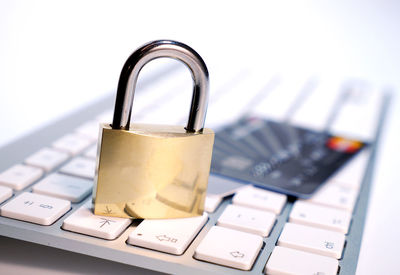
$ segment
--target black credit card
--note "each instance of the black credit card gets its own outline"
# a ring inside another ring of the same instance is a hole
[[[225,127],[216,133],[211,169],[212,173],[240,180],[261,187],[302,198],[308,198],[332,175],[356,154],[368,145],[363,142],[342,137],[330,135],[324,132],[318,132],[298,127],[285,123],[281,123],[254,117],[245,117],[236,122]]]

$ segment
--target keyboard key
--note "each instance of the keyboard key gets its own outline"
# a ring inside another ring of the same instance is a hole
[[[277,217],[273,213],[250,208],[236,205],[228,205],[218,220],[217,225],[234,229],[258,235],[265,237],[268,236]]]
[[[207,194],[206,197],[205,201],[205,205],[204,210],[209,213],[213,213],[220,204],[222,202],[222,198],[218,196],[214,195],[211,195]]]
[[[43,175],[43,170],[39,168],[24,165],[20,164],[17,164],[8,169],[0,174],[0,185],[4,185],[9,187],[15,190],[21,190],[31,184],[38,179]]]
[[[284,228],[282,232],[278,241],[278,245],[286,247],[331,257],[338,259],[342,258],[341,257],[345,241],[345,235],[341,233],[331,231],[292,223],[287,223]]]
[[[69,162],[60,169],[60,172],[71,175],[76,176],[92,179],[94,178],[95,172],[95,167],[96,163],[95,160],[85,158],[81,157],[76,157]]]
[[[91,193],[93,185],[92,181],[84,179],[66,175],[60,174],[55,173],[50,175],[43,179],[33,186],[32,191],[36,193],[57,197],[63,199],[68,200],[75,203],[82,200]]]
[[[256,101],[260,101],[261,96],[273,89],[279,81],[277,77],[270,74],[264,71],[261,73],[260,71],[249,74],[245,72],[240,76],[241,81],[235,85],[231,87],[229,93],[225,93],[221,99],[213,102],[209,107],[207,111],[208,116],[207,119],[207,126],[213,129],[218,129],[222,127],[226,124],[234,121],[241,117],[245,113],[247,113],[253,109]],[[246,92],[246,97],[242,97],[244,89]],[[229,105],[229,109],[225,107]],[[224,111],[220,112],[222,108]]]
[[[289,218],[289,222],[306,225],[313,226],[325,229],[340,232],[346,234],[348,231],[351,219],[351,214],[345,211],[323,206],[318,205],[304,201],[296,201],[293,207]]]
[[[265,271],[269,275],[279,275],[283,274],[292,275],[306,274],[315,275],[336,275],[338,268],[338,261],[332,258],[296,250],[288,248],[276,246],[274,249],[266,265]]]
[[[324,186],[313,195],[311,199],[306,201],[322,205],[336,208],[347,211],[351,213],[355,205],[358,193],[356,190],[338,185],[332,184],[328,184]]]
[[[213,226],[196,249],[194,256],[197,259],[230,267],[245,270],[249,270],[251,269],[256,258],[259,253],[263,243],[262,237],[252,234],[218,226]]]
[[[131,220],[122,218],[103,216],[94,215],[91,206],[92,204],[90,200],[82,206],[67,218],[63,222],[62,228],[66,230],[71,231],[104,239],[111,240],[115,239],[131,224]]]
[[[27,164],[41,168],[48,172],[52,170],[59,165],[66,161],[69,157],[70,156],[66,153],[58,151],[48,148],[43,148],[26,159],[25,162]]]
[[[89,148],[84,154],[84,156],[89,158],[96,159],[97,155],[97,145],[97,144],[90,147]]]
[[[89,121],[76,128],[75,131],[77,134],[82,136],[88,138],[93,141],[97,141],[99,136],[100,129],[100,125],[99,122],[95,121]]]
[[[43,195],[35,194],[27,192],[24,192],[19,195],[13,199],[8,202],[0,208],[0,213],[2,216],[34,223],[42,225],[50,225],[53,223],[63,215],[70,209],[71,205],[69,201],[51,197]]]
[[[281,194],[276,193],[251,186],[247,186],[246,188],[243,188],[238,191],[233,198],[233,204],[245,206],[252,208],[255,208],[261,210],[270,211],[278,215],[282,210],[282,209],[286,202],[286,196]]]
[[[272,120],[277,121],[281,121],[285,120],[288,113],[300,95],[303,94],[304,87],[307,83],[302,75],[301,77],[291,78],[291,81],[281,81],[277,87],[273,89],[262,98],[256,105],[252,111],[257,114]]]
[[[340,88],[341,83],[336,79],[333,78],[329,79],[321,79],[315,89],[310,96],[307,96],[299,107],[294,113],[290,120],[290,124],[313,130],[320,131],[325,130],[326,124],[333,112],[335,112],[336,105],[337,99],[339,93],[337,92]]]
[[[368,163],[369,158],[370,154],[370,151],[365,149],[359,153],[354,158],[350,160],[348,164],[341,169],[330,178],[329,181],[342,186],[352,188],[359,191],[363,179],[365,170]]]
[[[57,149],[61,151],[66,152],[72,155],[76,155],[83,151],[86,148],[91,144],[94,143],[89,139],[76,134],[68,134],[57,140],[52,144],[53,148]]]
[[[183,254],[183,253],[207,221],[208,216],[205,212],[203,216],[177,219],[164,219],[144,220],[130,234],[127,242],[132,245],[139,246],[163,252],[179,255]]]
[[[368,141],[373,140],[374,138],[379,119],[379,113],[383,98],[383,92],[366,89],[364,90],[355,92],[351,91],[349,98],[341,108],[330,129],[330,132],[336,135]]]
[[[12,196],[13,192],[11,188],[4,186],[0,186],[0,204],[4,202],[4,201],[8,199]]]

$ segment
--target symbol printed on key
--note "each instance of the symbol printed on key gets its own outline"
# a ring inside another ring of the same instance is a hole
[[[160,235],[156,236],[157,239],[162,242],[163,241],[165,241],[175,243],[177,242],[177,239],[169,237],[164,234],[165,235]]]
[[[25,201],[24,204],[29,205],[31,205],[35,202],[31,201]]]
[[[53,207],[53,206],[45,204],[40,204],[39,206],[42,208],[48,209],[52,209]]]
[[[111,222],[116,222],[105,218],[99,218],[103,221],[100,221],[101,225],[100,228],[107,224],[107,225],[111,225]]]
[[[328,249],[333,249],[334,247],[334,243],[332,242],[325,242],[325,247]]]
[[[236,258],[242,258],[246,255],[238,251],[233,251],[229,253],[231,254],[231,255]]]
[[[336,218],[332,220],[332,223],[335,224],[340,224],[343,222],[339,219],[336,219]]]

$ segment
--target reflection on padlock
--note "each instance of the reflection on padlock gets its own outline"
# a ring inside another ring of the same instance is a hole
[[[180,218],[201,215],[203,212],[214,140],[214,132],[210,129],[203,129],[208,101],[208,73],[205,63],[195,51],[186,45],[175,41],[165,40],[161,40],[148,43],[137,50],[130,56],[123,67],[119,81],[113,121],[112,125],[101,124],[99,140],[94,191],[93,190],[94,213],[98,215],[139,218]],[[135,89],[139,73],[145,64],[158,57],[168,57],[180,60],[190,68],[194,82],[194,88],[187,127],[179,126],[154,125],[142,124],[130,124],[130,118]]]

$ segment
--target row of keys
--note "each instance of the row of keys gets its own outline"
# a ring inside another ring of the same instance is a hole
[[[345,236],[348,232],[352,214],[357,198],[369,157],[369,151],[363,151],[352,160],[348,164],[329,179],[327,183],[308,200],[300,200],[296,201],[293,207],[289,218],[289,222],[285,225],[278,240],[277,245],[273,251],[265,267],[265,272],[270,275],[279,274],[329,274],[336,275],[339,267],[338,260],[342,255],[345,242]]]
[[[42,169],[35,167],[21,164],[17,164],[6,170],[0,174],[0,185],[6,186],[18,191],[23,189],[29,185],[36,181],[42,177],[44,173]],[[89,159],[81,157],[76,157],[60,169],[60,172],[71,175],[90,179],[94,179],[95,167],[95,162],[93,159]]]
[[[93,185],[91,181],[60,174],[51,174],[34,185],[32,189],[33,193],[27,192],[23,192],[16,197],[5,204],[0,209],[0,214],[6,217],[44,225],[49,225],[53,223],[71,209],[71,202],[78,202],[88,196],[91,191]],[[50,172],[68,160],[72,154],[72,156],[80,153],[95,141],[76,134],[69,134],[53,142],[52,148],[44,148],[36,152],[24,160],[25,164],[17,164],[0,173],[0,204],[12,197],[13,193],[12,189],[17,191],[22,190],[42,177],[46,171],[46,173]],[[92,177],[88,172],[90,166],[94,172],[94,161],[86,162],[73,160],[63,167],[67,174],[79,174],[88,178]],[[87,151],[84,156],[92,157],[92,152]],[[84,168],[82,162],[86,165]]]
[[[202,215],[204,216],[182,219],[158,220],[144,220],[129,236],[127,243],[178,255],[183,253],[207,221],[207,214]],[[210,232],[196,251],[195,257],[206,261],[211,256],[213,261],[218,258],[221,264],[227,265],[231,263],[235,267],[249,270],[262,245],[262,238],[254,235],[219,227]],[[21,194],[12,201],[1,207],[1,215],[12,218],[45,225],[50,225],[70,209],[70,205],[68,201],[56,199],[46,196],[26,192]],[[64,220],[62,228],[66,230],[111,240],[119,236],[131,223],[130,219],[126,219],[111,217],[103,217],[94,215],[91,209],[91,202],[89,201]],[[216,238],[222,245],[220,251],[211,250],[209,245],[214,243]],[[228,252],[228,256],[220,257],[223,251]],[[232,236],[237,242],[231,242]],[[214,231],[218,231],[215,236]]]
[[[25,163],[31,166],[42,168],[44,171],[49,172],[53,170],[60,165],[66,161],[70,158],[70,154],[49,148],[43,148],[27,158],[25,161]],[[83,155],[88,158],[95,159],[97,154],[97,145],[94,145],[87,149],[87,150]]]
[[[275,220],[275,214],[270,212],[264,211],[235,204],[227,206],[217,222],[217,226],[209,231],[196,250],[195,255],[197,259],[234,267],[245,270],[250,269],[259,252],[259,248],[244,252],[242,247],[249,247],[248,240],[245,245],[238,243],[234,244],[236,239],[241,240],[244,238],[242,234],[246,233],[251,236],[267,236],[270,228]],[[310,254],[312,259],[315,256],[322,257],[327,256],[338,259],[341,257],[344,244],[344,232],[347,232],[351,216],[349,213],[327,207],[319,206],[309,202],[302,201],[298,201],[293,208],[291,219],[292,223],[286,225],[279,240],[278,245],[319,254],[319,255]],[[171,248],[167,251],[157,242],[167,241],[169,246],[173,245],[174,238],[166,234],[152,235],[152,241],[146,241],[139,243],[132,237],[128,243],[170,253],[176,254],[177,252],[172,252]],[[235,196],[241,197],[241,191],[245,194],[250,190],[255,193],[259,192],[256,197],[262,198],[264,190],[253,187],[239,189]],[[236,238],[228,238],[230,246],[223,244],[224,238],[220,236],[229,236],[229,234],[237,235]],[[332,264],[330,270],[337,270],[338,266],[337,261]],[[159,221],[160,224],[154,228],[163,228],[163,224],[167,221]],[[255,239],[251,243],[257,247]],[[216,251],[215,247],[221,248],[221,251]],[[332,231],[332,229],[343,233],[337,233]],[[331,230],[321,229],[327,227]],[[270,218],[266,223],[266,217]],[[152,225],[151,221],[145,221]],[[132,235],[138,232],[133,231]],[[215,231],[220,232],[220,234],[213,232]],[[158,235],[160,240],[156,240]],[[231,201],[235,202],[235,198]],[[307,224],[307,226],[300,224]]]
[[[269,210],[279,215],[286,201],[286,196],[252,187],[238,189],[233,199],[233,205],[229,205],[218,219],[217,226],[208,232],[195,254],[196,259],[208,261],[241,269],[250,269],[259,252],[260,248],[244,253],[241,244],[235,245],[236,250],[230,249],[228,258],[226,250],[215,253],[208,251],[207,238],[213,239],[214,230],[224,235],[235,234],[240,239],[245,232],[249,232],[251,236],[267,236],[272,227],[275,220],[275,214],[265,211]],[[345,236],[338,234],[332,238],[332,231],[317,229],[312,227],[296,224],[287,224],[277,245],[329,256],[336,258],[340,258],[342,246],[339,236]],[[120,235],[131,222],[125,218],[118,222],[108,218],[93,215],[88,204],[74,213],[64,221],[63,228],[72,231],[107,239],[113,239]],[[178,243],[178,239],[171,234],[147,234],[153,226],[150,220],[142,222],[146,237],[153,236],[148,239],[140,237],[144,234],[134,230],[128,239],[128,243],[174,254],[182,254],[187,247],[197,234],[208,219],[203,220],[195,226],[188,226],[190,234],[179,237],[183,242]],[[324,213],[331,208],[315,205],[319,200],[309,202],[303,201],[296,202],[290,218],[290,222],[305,224],[342,232],[347,232],[350,219],[346,222],[345,216],[340,216],[344,211],[335,213],[340,215],[332,215],[325,219],[317,213]],[[52,223],[69,210],[61,207],[53,207],[54,202],[48,203],[43,202],[43,198],[36,197],[29,199],[25,199],[24,204],[28,210],[23,213],[12,211],[12,205],[1,209],[1,215],[47,225]],[[77,158],[70,162],[68,169],[60,169],[64,173],[89,178],[94,176],[81,172],[85,170],[94,170],[94,161],[83,158]],[[58,187],[52,182],[43,180],[33,187],[33,193],[42,190],[54,189],[51,195],[56,196]],[[210,212],[214,212],[222,200],[220,196],[207,196],[206,209]],[[29,211],[31,205],[49,209],[56,209],[56,214],[52,213],[50,218],[45,218],[43,213],[34,213]],[[305,232],[311,236],[315,235],[319,236],[318,242],[308,239],[299,240],[295,238],[298,232]],[[163,230],[165,221],[157,221],[161,223],[154,227]],[[68,177],[67,175],[53,174],[57,178]],[[27,211],[30,216],[40,215],[38,217],[26,217]],[[259,242],[254,239],[254,247]],[[102,230],[93,230],[96,226]],[[221,243],[225,239],[217,238]],[[86,217],[88,222],[82,222]],[[309,210],[316,207],[316,211]],[[20,199],[15,203],[21,203]],[[298,213],[297,217],[292,213]],[[265,217],[269,217],[265,223]],[[22,193],[26,194],[37,195],[30,193]]]
[[[17,164],[0,173],[0,185],[6,186],[18,191],[23,189],[42,177],[45,172],[50,172],[68,160],[72,154],[72,156],[76,155],[87,149],[89,145],[93,144],[94,140],[78,134],[71,134],[63,136],[52,144],[52,148],[43,148],[25,159],[25,164]],[[76,158],[60,169],[67,174],[88,178],[94,178],[94,169],[95,163],[92,159],[95,158],[97,151],[95,148],[97,146],[93,146],[83,154],[91,159],[82,158]]]
[[[63,166],[60,170],[69,175],[55,173],[46,177],[33,186],[32,193],[28,192],[24,192],[5,204],[0,209],[0,214],[6,217],[44,225],[49,225],[53,223],[66,213],[71,207],[71,202],[75,203],[81,201],[90,194],[93,186],[93,181],[71,176],[72,175],[90,179],[94,177],[95,163],[94,159],[89,159],[78,157]],[[12,197],[13,189],[17,191],[21,190],[32,184],[43,176],[45,172],[50,172],[68,160],[72,156],[80,153],[95,141],[76,134],[69,134],[57,140],[52,144],[52,148],[43,148],[25,159],[25,164],[17,164],[0,173],[0,203]],[[91,151],[88,150],[84,155],[93,158],[93,150],[91,147]]]
[[[338,267],[338,260],[320,255],[329,255],[339,259],[344,242],[344,238],[334,232],[307,227],[293,224],[292,227],[285,227],[279,242],[267,264],[266,269],[267,274],[282,274],[282,269],[291,274],[297,274],[299,271],[312,274],[336,274]],[[196,259],[245,270],[250,270],[263,244],[263,237],[252,234],[218,226],[213,226],[209,231],[195,250],[194,256]],[[182,254],[206,221],[206,215],[200,217],[170,220],[147,220],[142,222],[129,236],[127,243],[177,255]],[[312,252],[324,252],[319,255],[292,249],[293,248],[306,247]],[[179,233],[175,228],[180,228]],[[306,240],[301,238],[305,236]]]
[[[234,267],[245,270],[250,269],[259,252],[262,242],[262,237],[242,232],[257,226],[252,216],[256,213],[265,215],[267,213],[271,215],[271,220],[275,219],[272,213],[236,205],[229,205],[219,219],[218,224],[228,228],[230,219],[232,224],[242,222],[241,231],[234,230],[218,226],[209,231],[196,250],[195,255],[197,259]],[[206,215],[192,219],[158,220],[145,220],[132,232],[128,239],[129,244],[140,246],[178,255],[182,254],[200,230],[207,220]],[[69,203],[67,210],[60,202],[56,202],[32,193],[24,193],[1,209],[1,215],[42,224],[50,224],[69,210]],[[92,213],[89,202],[66,219],[63,224],[63,229],[107,239],[114,239],[130,225],[131,220],[96,216]],[[304,247],[309,248],[309,242],[303,239],[303,244],[294,236],[298,236],[299,226],[295,229],[286,226],[277,245],[292,247]],[[341,247],[340,242],[332,237],[326,241],[328,237],[322,234],[317,243],[314,239],[314,246],[309,250],[313,252],[323,250],[321,244],[323,238],[326,251],[332,249],[337,258],[341,252],[335,247]],[[34,206],[45,209],[40,212],[36,211],[28,211]],[[312,227],[311,231],[309,241],[316,234]],[[214,247],[217,239],[220,248],[217,252]],[[244,221],[253,222],[253,226],[246,225]],[[257,231],[258,235],[267,235]],[[241,220],[240,212],[245,218]],[[178,236],[176,228],[180,228]],[[231,236],[223,239],[221,236]],[[31,217],[27,218],[27,212]],[[55,210],[50,213],[51,208]],[[225,242],[230,244],[225,246]]]
[[[234,267],[245,270],[250,269],[259,252],[262,242],[262,238],[255,235],[217,226],[209,231],[196,250],[195,255],[197,259]],[[167,220],[151,220],[143,221],[129,236],[128,243],[174,254],[182,254],[207,220],[203,217],[197,217],[198,223],[185,219]],[[86,205],[74,213],[64,221],[63,227],[64,229],[108,239],[112,239],[118,236],[131,222],[127,219],[122,219],[118,222],[113,218],[94,216],[88,205]],[[18,199],[15,203],[1,209],[1,215],[38,223],[47,224],[51,223],[68,210],[53,201],[50,204],[47,198],[45,202],[39,197],[31,198],[36,194],[24,193],[23,197]],[[299,240],[293,237],[297,233],[285,228],[279,241],[278,245],[299,248]],[[36,219],[23,217],[21,216],[26,214],[14,210],[21,209],[22,202],[27,209],[34,209],[31,206],[35,205],[46,210],[39,213],[36,211],[29,213],[37,215]],[[324,242],[326,251],[340,246],[338,241],[332,238]],[[228,209],[247,208],[237,205],[230,205],[219,219],[224,220],[224,213],[230,213]],[[43,215],[49,209],[55,209],[55,213],[51,214],[51,218],[46,219]],[[218,251],[213,248],[217,239],[219,244],[226,242],[230,245],[217,245],[221,248]],[[167,222],[175,221],[175,225],[170,226],[168,231]],[[177,236],[176,232],[176,228],[180,228],[181,235]],[[303,240],[303,247],[309,246],[308,242]],[[314,249],[322,250],[317,244]],[[231,236],[228,238],[222,238],[222,236]],[[247,211],[247,219],[250,216]],[[188,226],[184,227],[185,221]],[[92,229],[97,226],[97,230]],[[335,252],[340,256],[340,252]],[[100,229],[104,229],[102,233]]]
[[[37,180],[42,177],[43,173],[42,169],[30,166],[19,164],[17,164],[8,169],[0,174],[0,185],[6,186],[11,188],[15,190],[21,190],[23,189]]]
[[[25,161],[26,164],[44,169],[47,173],[48,172],[52,170],[64,162],[69,158],[69,154],[52,149],[48,148],[43,148],[37,152],[27,158]]]
[[[0,208],[0,215],[14,219],[30,222],[42,225],[51,225],[71,209],[71,205],[70,201],[39,194],[27,192],[23,192]],[[131,219],[126,219],[111,217],[96,216],[91,209],[91,202],[90,200],[82,206],[66,219],[63,222],[63,229],[80,233],[110,240],[114,239],[120,235],[131,223]],[[3,188],[0,188],[1,193]]]
[[[93,186],[92,181],[76,177],[55,173],[50,175],[43,179],[33,186],[32,191],[36,193],[47,195],[68,200],[74,203],[80,202],[91,193]]]
[[[232,203],[226,207],[217,221],[217,224],[210,229],[195,250],[194,257],[199,260],[205,261],[244,270],[250,270],[261,249],[263,242],[263,237],[267,237],[275,224],[276,216],[281,213],[287,199],[285,195],[280,194],[251,186],[247,186],[239,188],[235,187],[235,194],[232,199]]]

